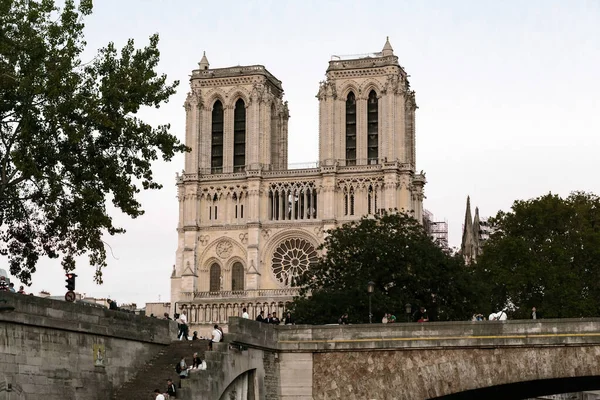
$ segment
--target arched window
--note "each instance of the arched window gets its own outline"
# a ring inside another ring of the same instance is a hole
[[[223,144],[224,114],[222,102],[218,100],[213,104],[212,117],[212,132],[211,165],[211,173],[223,173]]]
[[[356,101],[354,93],[350,92],[347,97],[346,104],[346,165],[356,165]]]
[[[215,263],[211,265],[210,270],[210,289],[208,289],[212,292],[216,292],[221,290],[221,267],[216,263]]]
[[[246,109],[244,101],[242,99],[238,99],[235,105],[234,116],[234,153],[233,157],[234,163],[234,172],[241,172],[245,170],[246,130]]]
[[[232,290],[235,291],[239,291],[244,290],[244,270],[243,265],[239,262],[237,262],[233,264],[232,271]]]
[[[367,122],[368,120],[367,132],[368,140],[367,138],[368,156],[369,164],[374,164],[378,162],[378,100],[376,92],[372,90],[369,95],[368,99],[367,110]]]

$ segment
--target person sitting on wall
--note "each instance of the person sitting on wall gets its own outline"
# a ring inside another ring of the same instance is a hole
[[[109,299],[107,299],[107,301],[109,305],[109,309],[112,310],[118,310],[118,307],[116,301]]]
[[[193,355],[193,363],[192,368],[195,369],[199,369],[202,364],[202,360],[199,356],[197,352],[196,351]]]
[[[346,313],[339,318],[338,323],[338,324],[343,325],[347,325],[348,323],[348,314]]]
[[[165,400],[165,398],[163,394],[161,394],[159,389],[155,389],[154,392],[155,400]]]
[[[413,315],[413,321],[416,322],[428,322],[429,320],[425,307],[419,307],[419,308]]]
[[[199,340],[200,338],[198,337],[198,333],[199,332],[195,331],[194,330],[192,340]]]
[[[169,399],[177,397],[176,396],[176,385],[174,385],[174,383],[170,377],[168,380],[167,378],[167,389],[166,393],[169,397]]]
[[[185,357],[182,357],[177,366],[180,368],[176,368],[176,373],[177,371],[181,379],[187,378],[188,376],[188,367],[186,362],[185,361]]]

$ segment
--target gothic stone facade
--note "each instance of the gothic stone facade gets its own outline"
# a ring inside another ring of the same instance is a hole
[[[177,177],[179,206],[178,247],[171,282],[171,301],[177,311],[188,309],[188,318],[194,328],[207,323],[224,323],[230,315],[240,316],[242,307],[247,307],[252,319],[262,310],[266,313],[275,311],[281,317],[286,305],[297,291],[294,285],[296,276],[317,260],[325,232],[352,220],[386,210],[408,210],[421,220],[425,176],[415,171],[415,97],[405,73],[387,40],[382,52],[362,57],[332,57],[324,82],[320,83],[317,96],[319,103],[319,162],[314,168],[287,169],[288,105],[283,100],[282,83],[261,65],[211,69],[205,55],[190,79],[191,90],[185,103],[186,117],[186,144],[192,149],[185,157],[185,171]]]

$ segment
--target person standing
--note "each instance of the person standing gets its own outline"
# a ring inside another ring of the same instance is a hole
[[[222,334],[220,329],[219,328],[218,324],[215,324],[212,332],[212,336],[209,342],[209,348],[211,351],[213,347],[213,343],[217,343],[221,341],[222,337]]]
[[[292,317],[290,312],[287,312],[287,313],[284,319],[284,324],[287,325],[294,325],[294,321]]]
[[[264,319],[264,312],[262,309],[259,314],[256,318],[256,321],[261,322],[265,322]]]
[[[242,318],[247,319],[249,319],[249,314],[247,313],[247,309],[244,307],[243,309]]]
[[[185,340],[189,340],[189,327],[187,324],[187,314],[186,310],[183,310],[180,316],[181,325],[180,326],[180,332],[182,336],[182,339],[185,338]]]
[[[275,312],[271,314],[273,315],[272,316],[269,323],[277,325],[281,324],[280,323],[280,319],[277,317]]]
[[[163,394],[161,394],[159,389],[155,389],[154,392],[155,400],[165,400],[165,398]]]
[[[532,319],[541,319],[541,313],[537,311],[536,307],[532,307],[532,311],[530,317]]]

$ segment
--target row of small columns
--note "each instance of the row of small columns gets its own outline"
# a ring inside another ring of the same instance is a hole
[[[283,319],[290,302],[275,302],[253,303],[249,303],[195,304],[179,304],[178,308],[179,312],[185,310],[187,311],[187,318],[189,323],[227,323],[230,317],[241,317],[243,312],[243,308],[246,308],[250,319],[255,319],[263,310],[265,318],[270,313],[275,312],[280,319]]]

